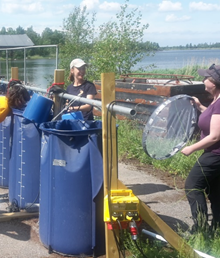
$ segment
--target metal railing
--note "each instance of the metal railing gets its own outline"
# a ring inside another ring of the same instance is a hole
[[[85,98],[78,96],[73,95],[65,93],[60,93],[56,95],[58,96],[62,99],[66,99],[71,100],[78,101],[82,103],[89,104],[100,109],[102,108],[102,102],[97,100]],[[125,115],[133,117],[136,115],[136,111],[133,109],[121,106],[114,103],[110,103],[105,107],[108,108],[110,112],[120,113]],[[27,90],[31,90],[35,92],[42,93],[43,93],[46,95],[48,95],[47,89],[44,89],[36,87],[25,85],[24,85]],[[3,83],[8,84],[8,81],[0,81]]]
[[[8,51],[18,50],[22,50],[23,48],[24,52],[24,80],[23,78],[24,83],[28,82],[26,80],[26,49],[38,48],[55,47],[56,49],[56,62],[55,69],[59,68],[58,67],[58,45],[38,45],[36,46],[19,47],[9,48],[0,48],[0,51],[6,51],[6,70],[7,78],[5,79],[9,80],[9,74],[8,57]]]
[[[85,98],[78,96],[73,95],[65,93],[60,93],[57,95],[61,98],[67,99],[70,100],[79,101],[79,102],[92,105],[101,109],[102,105],[101,101]],[[116,113],[121,113],[125,115],[135,116],[136,112],[134,109],[127,108],[116,104],[108,104],[107,107],[110,110]],[[37,87],[25,86],[27,89],[40,92],[47,93],[47,90],[38,88]]]

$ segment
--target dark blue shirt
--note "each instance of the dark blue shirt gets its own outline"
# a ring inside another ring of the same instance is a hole
[[[77,96],[81,93],[83,93],[79,96],[82,97],[86,98],[88,94],[89,95],[96,95],[97,93],[95,86],[92,82],[86,81],[84,83],[78,86],[73,86],[73,83],[68,86],[67,89],[67,93],[70,94]],[[87,111],[82,111],[84,119],[87,120],[93,120],[93,111],[92,113],[93,108],[91,105],[91,110]],[[80,106],[85,104],[78,101],[75,101],[72,106]]]

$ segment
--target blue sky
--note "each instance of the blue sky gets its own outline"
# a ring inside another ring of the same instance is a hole
[[[144,40],[148,41],[157,42],[161,46],[169,46],[204,43],[211,43],[220,42],[220,0],[190,1],[186,0],[182,1],[134,0],[129,0],[128,4],[130,8],[139,8],[143,15],[142,24],[150,24],[144,36]],[[63,24],[63,20],[67,18],[75,6],[80,6],[87,5],[87,12],[96,12],[97,26],[114,18],[115,14],[120,11],[120,4],[124,4],[124,0],[84,0],[80,1],[72,0],[22,0],[18,1],[10,0],[1,0],[0,4],[1,16],[1,24],[0,28],[5,27],[6,29],[10,27],[16,29],[19,25],[25,29],[32,26],[35,32],[41,33],[47,27],[53,29],[62,30]]]

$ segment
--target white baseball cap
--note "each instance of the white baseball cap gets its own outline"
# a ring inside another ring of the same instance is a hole
[[[74,67],[79,68],[85,65],[88,65],[81,59],[75,59],[71,61],[70,65],[70,69],[72,69]]]

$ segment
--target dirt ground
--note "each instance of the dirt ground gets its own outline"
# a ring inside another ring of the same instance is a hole
[[[170,174],[169,172],[165,171],[163,171],[152,166],[153,165],[144,164],[140,164],[140,162],[134,159],[129,159],[131,160],[122,160],[121,163],[134,168],[139,171],[143,171],[143,172],[156,177],[156,178],[161,180],[168,185],[168,186],[177,188],[178,189],[184,189],[185,179],[184,180],[181,176],[177,175]]]
[[[174,229],[179,225],[187,231],[192,223],[190,209],[184,193],[184,180],[181,178],[159,170],[147,165],[140,165],[134,161],[119,162],[118,173],[118,177],[128,188],[132,189],[134,193],[165,221],[168,225]],[[39,238],[38,229],[39,231],[38,217],[22,220],[21,219],[17,219],[4,222],[0,222],[0,257],[11,258],[44,258],[48,257],[53,258],[63,257],[64,256],[54,253],[49,253],[47,248],[44,247]],[[3,199],[0,202],[0,214],[6,212],[7,200]],[[0,193],[7,193],[7,189],[1,189]],[[81,258],[85,256],[77,256]],[[103,258],[106,256],[99,256]]]

